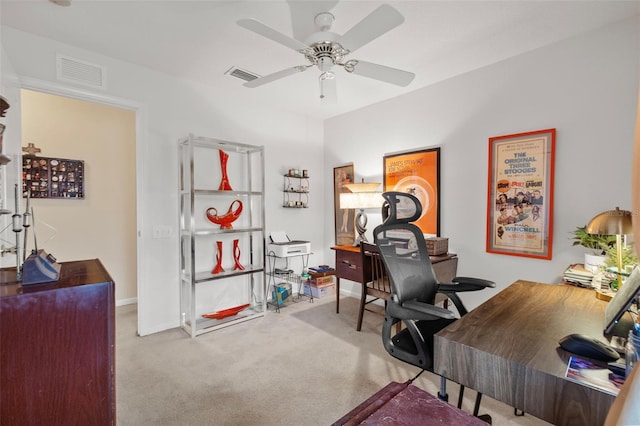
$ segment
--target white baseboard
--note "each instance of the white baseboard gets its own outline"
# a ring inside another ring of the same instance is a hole
[[[138,336],[144,336],[171,329],[180,327],[180,321],[176,320],[168,323],[156,325],[148,328],[144,327],[138,329]]]
[[[347,289],[340,288],[340,294],[346,296],[353,297],[359,299],[361,295],[361,292],[359,291],[354,291]]]
[[[128,298],[130,299],[126,299],[116,300],[116,307],[134,304],[137,304],[137,298]]]

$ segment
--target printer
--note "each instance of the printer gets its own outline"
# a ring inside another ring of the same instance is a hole
[[[277,231],[270,234],[270,238],[271,242],[268,247],[268,254],[272,253],[277,257],[287,257],[301,255],[307,255],[311,254],[310,245],[310,241],[291,240],[284,231]]]

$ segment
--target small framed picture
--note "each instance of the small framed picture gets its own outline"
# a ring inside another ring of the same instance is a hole
[[[350,191],[343,185],[354,183],[354,167],[352,163],[346,165],[335,167],[333,172],[334,182],[334,207],[335,229],[335,242],[337,246],[348,245],[353,245],[355,241],[355,228],[354,223],[355,213],[355,209],[340,209],[340,193]]]
[[[85,194],[84,181],[84,161],[45,157],[39,157],[31,155],[24,155],[22,167],[23,177],[23,197],[40,198],[83,199]]]

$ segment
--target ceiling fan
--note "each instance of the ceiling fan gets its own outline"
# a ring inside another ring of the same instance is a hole
[[[254,88],[306,70],[311,67],[316,66],[321,72],[319,77],[320,87],[320,98],[335,98],[335,74],[333,70],[333,66],[341,66],[346,72],[405,87],[416,77],[413,73],[386,66],[355,59],[345,59],[348,55],[404,22],[403,16],[395,9],[389,5],[384,4],[376,9],[348,31],[341,36],[330,31],[332,25],[334,21],[334,15],[328,12],[323,12],[316,15],[314,21],[317,30],[307,38],[304,43],[269,27],[261,22],[254,19],[241,19],[237,21],[238,25],[303,54],[307,61],[305,65],[294,66],[244,83],[246,87]]]

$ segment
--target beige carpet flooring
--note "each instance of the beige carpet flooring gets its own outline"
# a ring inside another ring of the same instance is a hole
[[[135,304],[117,308],[116,377],[118,426],[158,425],[186,426],[221,425],[329,425],[391,381],[404,382],[417,374],[419,370],[389,356],[383,348],[379,334],[383,316],[366,311],[361,333],[355,330],[358,299],[342,297],[340,314],[335,314],[335,299],[331,297],[292,304],[282,309],[280,313],[269,311],[265,317],[211,332],[192,339],[182,329],[174,329],[144,337],[136,336],[137,313]],[[515,417],[513,408],[484,396],[480,412],[492,415],[494,425],[542,425],[548,424],[529,415]],[[425,371],[413,384],[435,395],[439,387],[439,377]],[[476,392],[466,389],[463,410],[472,412]],[[457,400],[458,385],[448,381],[449,400],[455,404]]]

